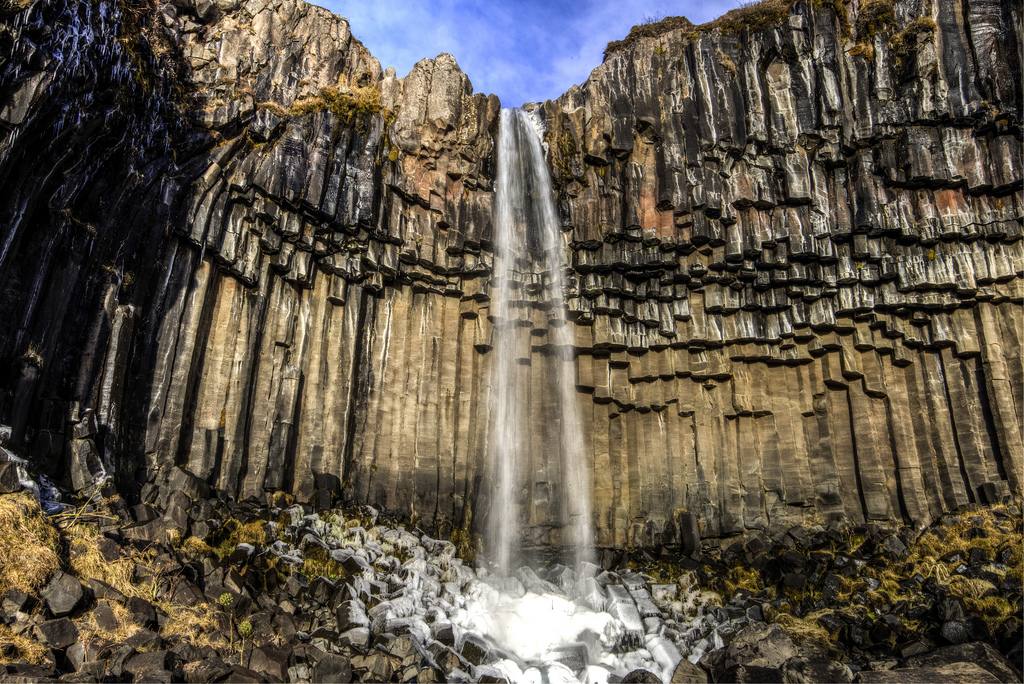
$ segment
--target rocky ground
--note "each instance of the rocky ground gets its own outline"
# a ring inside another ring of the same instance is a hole
[[[922,535],[879,527],[841,531],[797,527],[776,543],[755,537],[721,548],[651,554],[603,553],[602,564],[579,576],[558,565],[519,572],[516,579],[499,584],[471,562],[472,544],[435,539],[367,508],[315,512],[280,495],[267,502],[229,502],[180,469],[147,490],[149,503],[128,506],[112,491],[99,485],[88,500],[58,505],[11,461],[0,463],[0,658],[3,680],[134,681],[588,681],[1021,681],[1021,509],[1010,504],[951,515]],[[597,617],[600,633],[566,634],[558,650],[539,659],[510,652],[496,635],[477,631],[475,614],[502,596],[514,601],[525,595],[577,602],[579,613]]]

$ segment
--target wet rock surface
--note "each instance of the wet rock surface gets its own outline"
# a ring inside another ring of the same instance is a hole
[[[173,464],[237,499],[282,490],[325,510],[338,498],[412,515],[439,537],[483,525],[491,337],[489,290],[497,98],[476,93],[450,55],[422,61],[403,77],[381,70],[345,20],[297,0],[149,3],[36,0],[0,7],[0,319],[0,418],[13,429],[5,438],[38,470],[77,490],[109,475],[130,504],[143,503]],[[755,531],[779,535],[796,523],[897,520],[921,526],[964,504],[997,502],[1022,488],[1021,308],[1020,12],[1013,2],[896,1],[877,23],[852,4],[801,2],[753,6],[704,28],[679,19],[644,29],[612,50],[585,84],[540,107],[571,266],[568,282],[578,393],[592,457],[596,532],[602,547],[695,545],[695,539]],[[548,484],[562,477],[545,445],[553,442],[550,397],[537,396],[523,409],[535,431],[524,498],[533,546],[560,542],[560,505]],[[546,373],[560,360],[546,334],[545,273],[521,274],[521,358],[530,373]],[[162,541],[168,525],[139,517],[131,538]],[[950,618],[947,632],[970,638],[970,626]],[[0,489],[13,488],[11,467],[0,464]]]

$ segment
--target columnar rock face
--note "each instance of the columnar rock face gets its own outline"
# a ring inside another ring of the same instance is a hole
[[[891,30],[872,34],[863,19],[798,2],[771,30],[735,32],[751,9],[725,17],[710,31],[681,26],[615,48],[585,84],[544,105],[553,164],[561,179],[563,212],[576,263],[579,383],[591,393],[595,487],[605,540],[620,544],[669,524],[675,511],[694,511],[712,535],[793,524],[813,511],[828,518],[929,520],[945,509],[992,494],[1020,493],[1022,468],[1021,339],[1022,214],[1019,49],[1020,7],[1010,3],[906,2],[892,7]]]
[[[333,493],[400,511],[440,530],[479,528],[488,427],[490,231],[498,99],[477,94],[450,55],[420,62],[403,78],[384,72],[341,19],[297,0],[181,0],[167,4],[39,0],[0,8],[0,321],[0,421],[13,425],[13,443],[39,466],[78,488],[107,470],[131,497],[176,464],[238,498],[282,489],[316,502]],[[1022,250],[1020,8],[1012,2],[897,2],[890,21],[863,22],[867,9],[820,7],[802,0],[762,26],[744,29],[740,20],[697,28],[675,21],[615,47],[586,83],[541,106],[570,258],[569,298],[577,345],[578,397],[590,438],[597,537],[603,546],[672,542],[695,515],[705,536],[782,529],[803,519],[902,519],[918,524],[955,505],[1020,491],[1022,467]],[[534,428],[530,475],[522,494],[532,540],[558,542],[557,464],[545,458],[550,397],[538,394],[524,409]],[[523,374],[550,373],[543,273],[525,273],[519,302]]]

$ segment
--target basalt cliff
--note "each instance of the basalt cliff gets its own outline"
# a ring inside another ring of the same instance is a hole
[[[489,290],[498,99],[478,93],[448,54],[422,61],[403,77],[382,70],[342,18],[298,0],[3,0],[0,17],[0,422],[11,427],[6,445],[63,485],[80,490],[107,474],[129,500],[147,500],[180,468],[239,500],[281,491],[325,507],[337,499],[382,507],[444,534],[482,525],[492,324]],[[932,521],[944,511],[1019,494],[1024,473],[1022,176],[1021,6],[1012,0],[880,0],[859,3],[769,0],[698,27],[678,17],[638,28],[610,48],[587,82],[532,108],[542,122],[570,268],[564,281],[575,343],[577,396],[587,438],[597,543],[602,546],[657,545],[758,530],[774,533],[801,522]],[[534,429],[528,483],[520,493],[531,541],[558,542],[560,527],[550,396],[541,393],[522,408]],[[547,273],[518,273],[519,372],[544,375],[554,354],[542,292]]]

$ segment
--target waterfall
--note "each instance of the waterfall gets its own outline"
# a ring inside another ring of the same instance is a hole
[[[517,109],[502,109],[498,141],[494,225],[494,264],[491,293],[494,340],[491,367],[491,426],[488,452],[493,491],[487,532],[488,552],[500,575],[508,575],[513,568],[521,532],[517,493],[521,490],[528,437],[540,428],[525,421],[523,407],[529,395],[552,391],[558,412],[549,418],[558,422],[561,481],[559,485],[565,536],[577,565],[593,558],[593,542],[588,467],[576,392],[573,330],[567,318],[565,295],[566,251],[554,203],[551,182],[541,142],[539,123],[527,112]],[[529,306],[522,291],[524,277],[535,272],[541,276],[543,304],[548,308],[548,343],[550,368],[543,388],[528,387],[530,375],[518,362],[518,355],[529,357]]]

